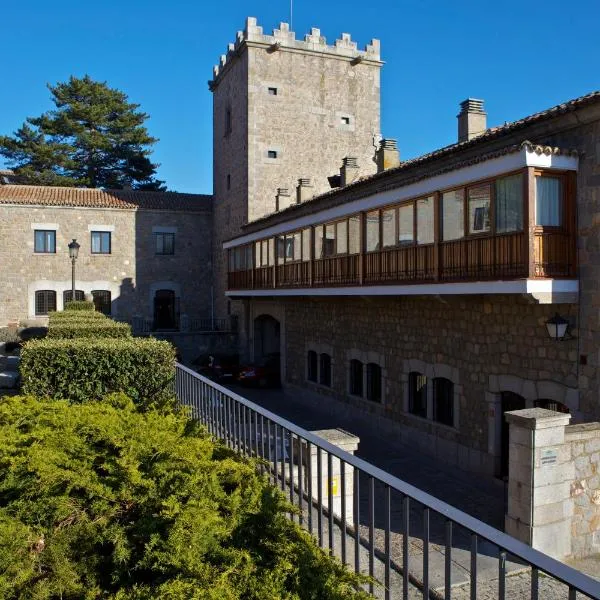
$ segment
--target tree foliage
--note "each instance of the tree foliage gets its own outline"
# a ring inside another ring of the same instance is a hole
[[[127,397],[118,393],[102,401],[77,404],[24,397],[6,398],[0,405],[0,598],[4,600],[100,600],[147,600],[164,597],[174,600],[259,600],[270,599],[303,600],[367,598],[366,594],[354,590],[357,578],[315,546],[314,540],[286,517],[287,503],[281,494],[257,474],[256,465],[213,443],[198,425],[179,414],[139,413]]]
[[[156,165],[150,161],[151,146],[158,141],[149,135],[144,123],[149,116],[138,110],[140,105],[129,102],[126,94],[108,86],[106,82],[96,82],[86,75],[82,78],[70,77],[69,81],[49,87],[56,108],[36,117],[31,117],[11,136],[0,136],[0,154],[6,158],[18,181],[23,183],[56,186],[102,187],[112,189],[127,187],[156,190],[164,189],[163,182],[155,179]]]

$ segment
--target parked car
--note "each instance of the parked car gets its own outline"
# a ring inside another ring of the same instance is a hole
[[[201,374],[217,382],[221,382],[234,381],[240,371],[239,358],[237,354],[209,354],[193,361],[197,366],[197,371]]]
[[[272,353],[265,355],[259,362],[241,368],[237,378],[238,382],[244,385],[255,385],[259,387],[277,387],[281,384],[280,361],[280,353]]]

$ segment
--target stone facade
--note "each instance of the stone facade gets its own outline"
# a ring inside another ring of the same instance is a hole
[[[35,318],[35,291],[52,290],[56,292],[57,310],[63,308],[63,292],[71,289],[71,265],[67,245],[75,237],[80,244],[79,256],[76,263],[76,289],[89,293],[95,290],[111,291],[112,315],[124,318],[137,317],[153,318],[153,295],[157,289],[172,289],[181,300],[180,312],[190,318],[210,316],[211,242],[209,235],[200,235],[202,231],[209,232],[211,227],[210,204],[205,212],[148,211],[144,210],[76,207],[0,205],[0,232],[3,242],[0,252],[0,325],[13,321]],[[172,257],[155,255],[154,232],[156,228],[175,232],[175,253]],[[34,253],[34,230],[52,230],[56,232],[56,253]],[[109,254],[91,254],[91,231],[105,231],[111,234],[111,250]]]

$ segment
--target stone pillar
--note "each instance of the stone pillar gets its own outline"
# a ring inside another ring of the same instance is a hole
[[[342,498],[341,463],[337,457],[332,456],[332,463],[331,478],[328,477],[328,452],[321,451],[321,469],[322,501],[324,508],[328,507],[330,490],[333,498],[333,512],[336,517],[342,518],[341,504]],[[311,432],[352,455],[358,448],[360,438],[341,429],[330,429],[328,430],[320,430]],[[349,524],[353,524],[354,486],[354,468],[349,465],[345,464],[345,508],[346,520]],[[310,462],[310,472],[312,480],[312,496],[314,501],[318,501],[318,456],[316,447],[311,444],[311,454],[307,458]],[[308,491],[308,469],[305,468],[303,488]],[[304,445],[304,456],[306,456],[306,446]]]
[[[570,496],[570,485],[574,478],[574,466],[571,460],[570,444],[565,444],[565,428],[571,419],[570,415],[539,408],[505,412],[509,427],[509,480],[507,513],[505,517],[505,529],[508,534],[555,558],[561,559],[571,555],[571,520],[573,512],[573,502]]]

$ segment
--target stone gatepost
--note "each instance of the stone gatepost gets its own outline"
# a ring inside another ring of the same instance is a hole
[[[507,513],[505,517],[505,529],[508,534],[555,558],[561,559],[571,554],[571,520],[573,512],[573,502],[570,496],[570,486],[574,476],[574,466],[571,460],[570,446],[565,444],[565,428],[571,419],[570,415],[539,408],[505,412],[510,427],[509,440],[509,480]]]
[[[331,491],[333,502],[333,511],[335,516],[342,518],[342,497],[341,462],[339,458],[332,456],[331,480],[328,476],[328,452],[321,451],[321,468],[322,502],[324,507],[328,507],[329,495]],[[327,430],[320,430],[311,432],[352,455],[358,448],[360,438],[341,429],[331,429]],[[345,517],[347,523],[353,524],[354,470],[352,466],[345,463]],[[314,501],[318,501],[318,452],[315,446],[311,444],[310,463],[310,470],[312,481],[312,496]],[[305,490],[308,490],[308,472],[306,468],[304,476],[304,482]],[[306,445],[303,451],[306,457]]]

